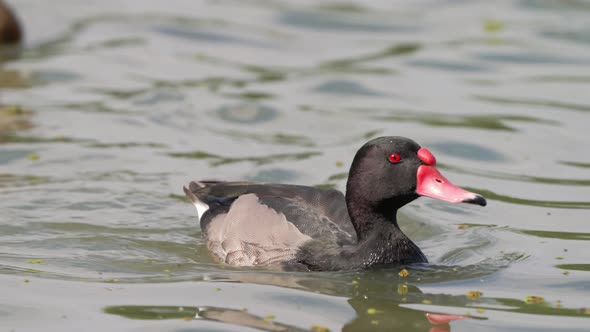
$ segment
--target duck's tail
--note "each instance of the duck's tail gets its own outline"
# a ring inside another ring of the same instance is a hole
[[[205,180],[207,181],[192,181],[187,185],[183,186],[183,191],[184,189],[185,194],[191,201],[196,208],[199,220],[200,220],[203,214],[209,209],[209,205],[203,202],[197,195],[198,191],[209,186],[220,183],[221,181]]]

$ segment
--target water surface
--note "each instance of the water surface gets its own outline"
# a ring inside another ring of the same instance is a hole
[[[391,4],[387,1],[329,2],[303,1],[102,1],[89,6],[83,2],[12,0],[27,31],[27,41],[19,55],[4,59],[0,71],[0,294],[0,326],[3,330],[248,331],[557,331],[587,331],[590,320],[590,259],[588,255],[590,194],[589,120],[590,48],[587,19],[590,9],[588,1],[457,1],[437,0]],[[408,268],[409,277],[398,276],[402,266],[376,271],[336,273],[288,273],[269,269],[229,268],[213,262],[206,250],[193,208],[182,195],[182,184],[198,178],[266,181],[326,186],[344,189],[348,167],[356,150],[367,140],[383,134],[411,137],[434,152],[445,175],[457,184],[487,196],[488,207],[454,205],[423,198],[401,210],[401,227],[424,251],[432,265]],[[468,315],[448,325],[432,325],[425,313]]]

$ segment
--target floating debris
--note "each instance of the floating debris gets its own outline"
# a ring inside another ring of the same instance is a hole
[[[566,270],[561,273],[566,276],[569,275],[570,272]]]
[[[367,313],[370,315],[375,315],[377,312],[378,311],[374,308],[369,308],[368,310],[367,308]]]
[[[476,311],[481,314],[482,314],[486,311],[482,308],[477,308]]]
[[[504,29],[504,23],[500,21],[494,20],[488,20],[484,21],[484,30],[487,32],[496,32],[500,31]]]
[[[18,105],[7,105],[9,106],[4,106],[1,110],[5,112],[6,114],[11,115],[21,115],[27,113],[27,112],[25,109]]]
[[[316,325],[315,324],[311,326],[311,330],[315,332],[328,332],[330,331],[329,328],[325,327],[326,326]]]
[[[409,287],[405,284],[398,284],[397,291],[398,294],[402,296],[403,296],[407,295],[409,291]]]
[[[475,299],[480,298],[483,294],[482,292],[478,291],[470,291],[465,295],[470,299]]]
[[[38,160],[40,159],[40,155],[39,155],[35,153],[32,153],[27,156],[28,161],[29,160],[33,160],[32,161]]]
[[[44,262],[44,260],[42,259],[31,259],[26,261],[28,262],[26,263],[33,264],[40,264]]]
[[[410,274],[408,270],[407,269],[403,269],[397,274],[401,277],[404,278],[409,276]]]
[[[545,302],[544,298],[540,296],[536,296],[530,295],[525,298],[525,303],[530,304],[540,304]]]
[[[271,314],[267,315],[264,318],[265,320],[270,321],[274,320],[276,317],[275,315]]]

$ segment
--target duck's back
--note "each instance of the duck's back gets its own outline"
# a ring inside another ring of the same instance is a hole
[[[195,205],[199,213],[201,227],[207,239],[208,247],[217,258],[229,264],[242,266],[275,264],[294,260],[299,248],[306,242],[312,239],[339,246],[356,243],[356,234],[347,211],[344,195],[339,191],[331,189],[327,190],[304,186],[275,184],[261,184],[242,182],[191,182],[185,192]]]

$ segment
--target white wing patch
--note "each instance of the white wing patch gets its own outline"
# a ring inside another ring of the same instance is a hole
[[[188,186],[184,186],[183,189],[186,195],[193,203],[197,211],[198,217],[200,221],[201,219],[203,214],[208,210],[209,210],[209,205],[203,202],[192,192],[190,188],[193,184],[198,187],[198,183],[194,182],[190,182],[192,183]]]
[[[198,217],[200,221],[202,216],[206,211],[210,210],[209,209],[209,206],[201,201],[199,200],[195,201],[193,203],[197,211]]]
[[[312,238],[298,231],[295,225],[288,221],[283,213],[279,213],[260,202],[255,194],[247,194],[241,196],[232,203],[228,213],[218,215],[212,220],[207,229],[208,247],[215,257],[228,264],[239,266],[268,265],[289,261],[295,258],[299,247]]]

